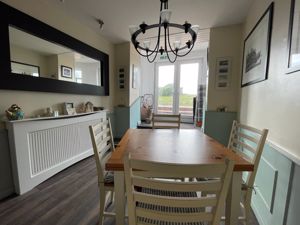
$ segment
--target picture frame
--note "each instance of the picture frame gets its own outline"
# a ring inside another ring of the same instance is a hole
[[[230,84],[231,75],[232,59],[231,57],[218,57],[216,61],[216,77],[215,81],[216,89],[220,90],[224,90],[229,88]]]
[[[126,68],[122,67],[118,69],[118,85],[119,89],[125,89],[125,69]]]
[[[35,77],[40,77],[40,67],[35,65],[24,63],[23,62],[11,61],[11,72],[14,73],[18,74],[27,75]]]
[[[243,87],[266,80],[268,77],[268,73],[270,50],[272,32],[273,14],[274,2],[272,2],[246,38],[244,42],[243,62],[242,71],[241,87]]]
[[[298,23],[295,23],[295,21],[299,21],[300,17],[299,13],[295,13],[295,11],[299,12],[300,8],[300,0],[291,0],[290,17],[289,25],[288,42],[288,54],[287,69],[286,73],[289,74],[295,72],[300,71],[300,52],[299,43],[298,45],[300,38],[300,31]]]
[[[74,107],[74,103],[66,102],[64,104],[64,114],[67,115],[75,115],[76,113],[76,111]]]
[[[72,68],[67,66],[61,65],[61,76],[65,78],[69,78],[72,79]]]

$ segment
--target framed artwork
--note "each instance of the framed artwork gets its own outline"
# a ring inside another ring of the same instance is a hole
[[[216,67],[216,81],[215,79],[216,85],[216,89],[223,90],[228,89],[230,84],[231,68],[231,57],[219,57],[221,58],[217,58]]]
[[[249,85],[266,80],[268,77],[268,68],[269,62],[270,48],[272,28],[272,24],[274,3],[272,2],[271,4],[256,24],[245,40],[244,43],[243,64],[241,86],[243,87]]]
[[[118,78],[119,76],[118,83],[119,89],[125,89],[125,70],[122,66],[122,68],[119,68],[118,73]]]
[[[70,67],[66,67],[68,66],[61,65],[61,76],[63,77],[72,79],[72,68]]]
[[[76,113],[76,111],[74,107],[74,103],[70,103],[66,102],[64,104],[64,114],[67,115],[75,115]]]
[[[40,67],[38,66],[25,63],[13,61],[11,61],[11,72],[13,73],[27,75],[36,77],[40,77]]]
[[[299,27],[300,19],[300,0],[291,0],[290,21],[289,27],[288,46],[288,50],[289,54],[288,59],[288,66],[287,73],[291,73],[293,72],[300,71],[300,44],[299,46],[300,38],[300,25]]]

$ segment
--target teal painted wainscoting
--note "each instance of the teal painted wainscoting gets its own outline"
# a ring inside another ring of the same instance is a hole
[[[141,122],[141,118],[140,105],[141,105],[140,98],[137,98],[135,102],[130,106],[130,128],[137,128],[137,125],[140,120]]]
[[[260,225],[286,225],[285,219],[287,212],[287,205],[289,201],[289,188],[292,169],[292,161],[284,156],[266,142],[263,152],[259,165],[255,181],[255,192],[253,192],[252,203],[252,208],[258,220]]]
[[[118,106],[114,108],[114,112],[115,130],[115,138],[121,138],[129,127],[129,118],[130,116],[129,111],[129,107]]]
[[[218,141],[224,145],[227,146],[230,134],[233,121],[234,120],[236,120],[237,116],[237,112],[224,112],[210,111],[206,111],[205,114],[204,133]]]
[[[255,191],[253,192],[252,203],[252,208],[257,218],[260,225],[300,225],[300,159],[291,155],[288,150],[281,147],[271,142],[267,141],[264,147],[261,160],[259,165],[255,182]],[[205,116],[205,121],[204,132],[226,146],[229,138],[232,124],[232,121],[236,119],[236,113],[232,112],[224,112],[206,111]]]
[[[129,107],[123,106],[116,106],[114,109],[114,114],[115,134],[115,138],[121,138],[125,133],[128,128],[136,128],[137,126],[138,121],[140,121],[140,98],[137,98],[135,102]]]

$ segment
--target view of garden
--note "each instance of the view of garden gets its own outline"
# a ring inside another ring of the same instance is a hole
[[[159,88],[158,107],[158,111],[164,112],[168,112],[172,111],[173,95],[173,86],[172,84],[168,84],[164,86]],[[190,94],[180,93],[179,102],[179,112],[186,115],[192,115],[193,111],[193,98],[196,96]],[[182,92],[182,88],[181,87],[180,92]]]

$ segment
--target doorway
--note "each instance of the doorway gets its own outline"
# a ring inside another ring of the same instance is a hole
[[[197,94],[197,90],[199,82],[200,70],[202,65],[200,60],[183,60],[181,61],[177,61],[173,64],[169,63],[156,63],[155,90],[155,112],[159,114],[176,114],[180,113],[182,117],[182,122],[193,123],[193,109],[195,101]]]

